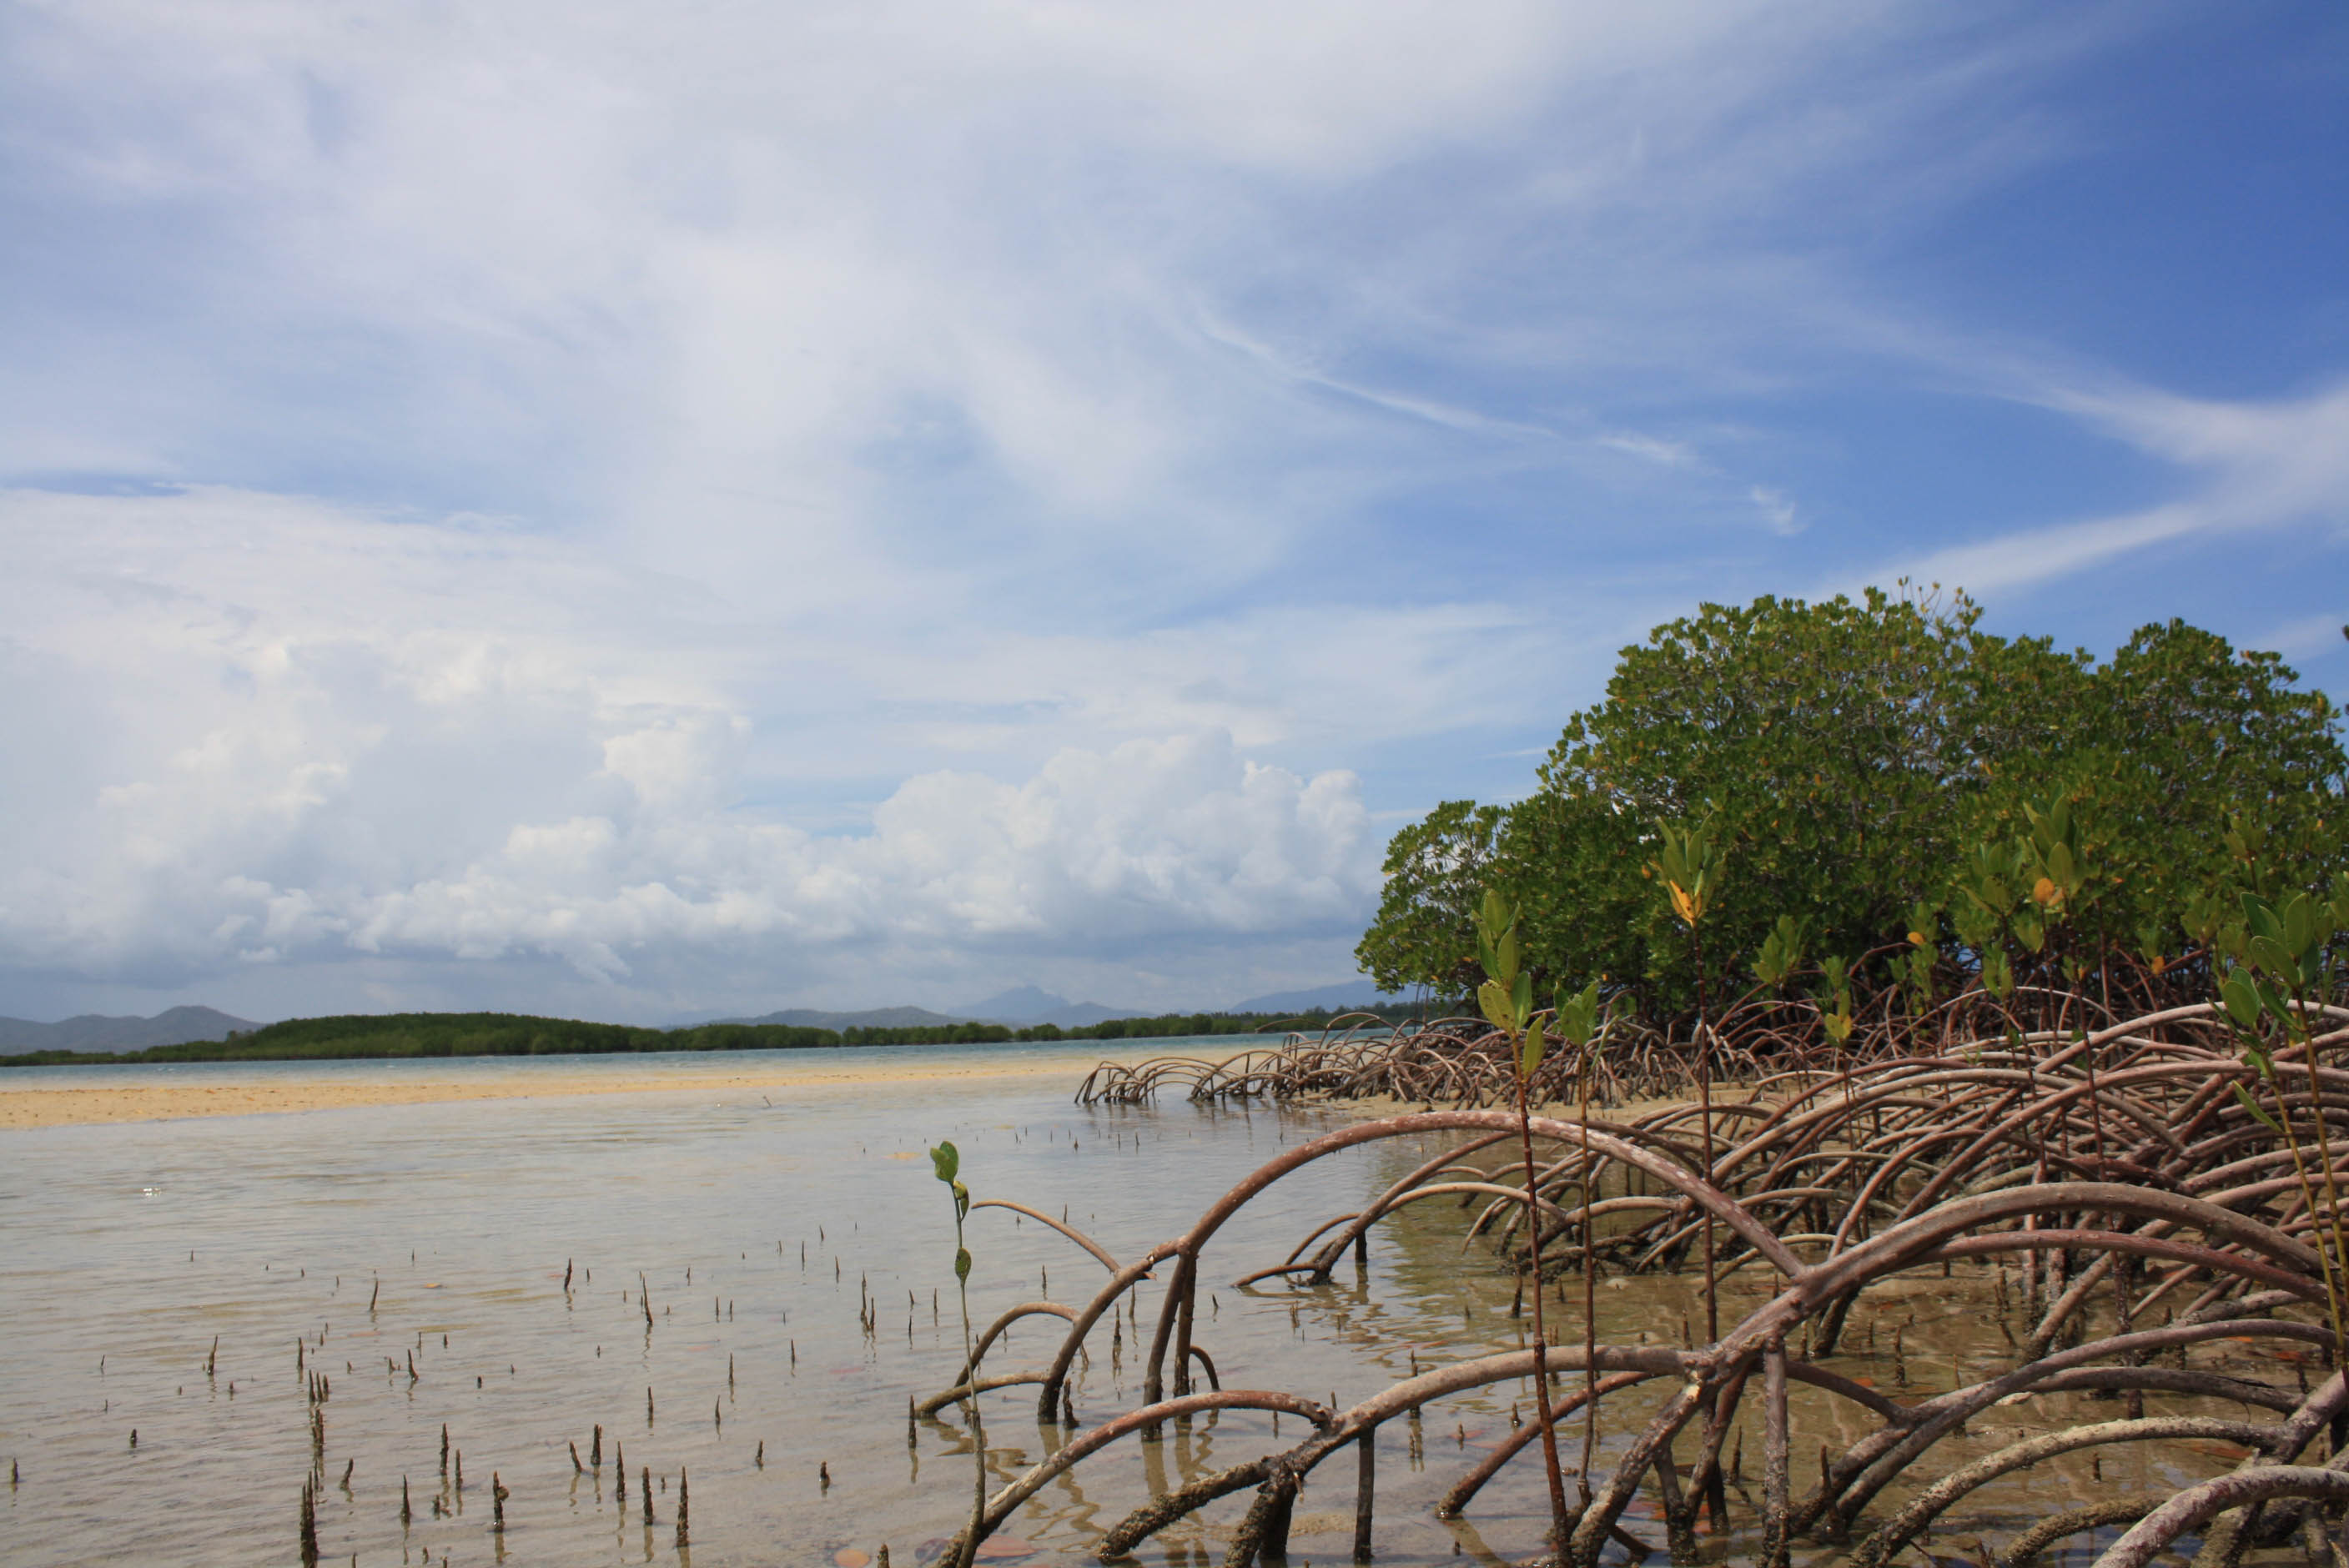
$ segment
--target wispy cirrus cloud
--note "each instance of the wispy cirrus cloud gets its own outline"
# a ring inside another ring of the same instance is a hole
[[[2349,521],[2349,383],[2294,399],[2254,404],[2185,398],[2144,388],[2050,392],[2045,401],[2183,473],[2188,493],[2175,500],[2128,513],[2074,521],[2003,534],[1914,559],[1901,573],[1914,579],[1961,583],[1980,593],[2061,581],[2160,545],[2295,526],[2341,527]]]
[[[2323,53],[2197,7],[1945,10],[1868,0],[1592,7],[1372,4],[1103,9],[1039,1],[956,12],[885,3],[683,14],[627,0],[391,11],[353,0],[206,7],[99,0],[0,16],[0,403],[2,717],[40,744],[3,760],[14,810],[0,830],[0,1012],[204,994],[264,1012],[356,985],[376,1004],[547,994],[648,1016],[705,1002],[951,1000],[988,967],[1121,1001],[1200,1005],[1345,973],[1386,824],[1449,795],[1504,798],[1623,642],[1695,603],[1911,573],[1961,582],[2025,614],[2044,587],[2228,537],[2339,529],[2341,394],[2241,391],[2342,385],[2313,287],[2279,294],[2264,352],[2218,391],[2141,366],[2186,327],[2155,301],[2095,338],[2084,308],[2151,284],[2167,247],[2137,242],[2139,156],[2175,121],[2160,67],[2184,58],[2234,95],[2201,140],[2292,100],[2267,61]],[[2199,573],[2160,604],[2255,629],[2313,620],[2319,572],[2250,611]],[[2298,242],[2283,226],[2230,222],[2271,263]],[[2029,316],[2071,266],[2084,309]],[[2051,223],[2031,204],[2086,169]]]

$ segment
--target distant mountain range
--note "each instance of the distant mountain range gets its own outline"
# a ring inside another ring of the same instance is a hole
[[[1147,1016],[1133,1010],[1114,1009],[1094,1002],[1074,1003],[1031,985],[1010,989],[968,1006],[962,1016],[1018,1027],[1050,1023],[1064,1028],[1087,1026],[1110,1020]]]
[[[88,1052],[121,1052],[199,1041],[223,1041],[232,1031],[254,1030],[261,1026],[204,1006],[186,1006],[171,1008],[150,1018],[84,1015],[52,1023],[0,1017],[0,1051],[72,1050]]]
[[[1381,995],[1374,983],[1363,979],[1317,987],[1264,995],[1234,1004],[1226,1011],[1237,1013],[1276,1013],[1323,1008],[1332,1011],[1402,1005],[1408,998],[1399,995]]]
[[[1114,1019],[1156,1016],[1134,1010],[1112,1008],[1095,1002],[1076,1003],[1029,985],[1003,992],[963,1008],[963,1016],[1020,1027],[1048,1022],[1065,1027],[1081,1026]],[[1262,995],[1205,1011],[1273,1014],[1303,1011],[1318,1007],[1332,1010],[1399,1002],[1400,997],[1381,998],[1374,984],[1366,979]]]
[[[1075,1002],[1031,985],[1009,989],[944,1014],[907,1006],[851,1013],[793,1008],[752,1017],[722,1018],[712,1021],[828,1028],[937,1026],[972,1021],[999,1024],[1017,1028],[1049,1023],[1063,1028],[1081,1027],[1111,1020],[1156,1016],[1129,1008],[1115,1008],[1093,1001]],[[1367,979],[1257,996],[1209,1011],[1274,1014],[1373,1006],[1381,1001],[1374,985]],[[1383,1003],[1392,1006],[1399,998],[1387,997]]]
[[[774,1025],[843,1031],[852,1028],[897,1028],[946,1026],[969,1020],[960,1016],[943,1015],[911,1006],[852,1012],[834,1012],[807,1009],[790,1009],[751,1017],[731,1017],[711,1020],[721,1024]]]

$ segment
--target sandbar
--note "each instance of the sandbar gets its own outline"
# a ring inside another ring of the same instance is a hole
[[[1050,1058],[912,1063],[876,1055],[873,1060],[730,1071],[701,1067],[624,1076],[609,1073],[470,1073],[461,1078],[268,1078],[206,1085],[129,1083],[117,1085],[15,1088],[0,1078],[0,1130],[492,1099],[682,1091],[723,1091],[1022,1078],[1058,1075],[1076,1081],[1098,1058],[1055,1054]]]

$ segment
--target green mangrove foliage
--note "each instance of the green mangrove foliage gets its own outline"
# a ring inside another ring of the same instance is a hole
[[[2218,977],[2210,960],[2237,939],[2244,892],[2271,903],[2324,892],[2349,866],[2340,711],[2271,654],[2238,648],[2179,620],[2144,627],[2107,659],[1986,632],[1964,593],[1870,591],[1862,598],[1706,605],[1621,653],[1602,702],[1570,717],[1527,797],[1509,807],[1448,801],[1392,840],[1382,903],[1356,955],[1382,988],[1468,998],[1482,980],[1474,919],[1485,886],[1501,887],[1517,910],[1525,965],[1545,987],[1601,982],[1651,1018],[1680,1015],[1695,1005],[1699,958],[1680,910],[1656,886],[1660,824],[1704,820],[1734,874],[1704,914],[1704,962],[1735,988],[1806,994],[1833,1019],[1887,998],[1912,1005],[1978,982],[1997,992],[2081,982],[2142,1000],[2207,996]]]
[[[2349,925],[2349,877],[2337,881],[2329,902],[2299,892],[2280,906],[2250,892],[2240,897],[2241,922],[2227,927],[2220,941],[2229,961],[2219,995],[2245,1060],[2271,1097],[2273,1115],[2238,1082],[2232,1091],[2248,1112],[2284,1139],[2306,1212],[2322,1219],[2313,1232],[2323,1274],[2336,1359],[2349,1352],[2349,1249],[2336,1160],[2317,1158],[2321,1178],[2310,1173],[2311,1156],[2294,1130],[2291,1093],[2275,1060],[2279,1051],[2296,1057],[2305,1088],[2313,1089],[2323,1061],[2319,1006],[2341,991],[2333,938]],[[2302,1092],[2313,1114],[2321,1145],[2330,1141],[2323,1095]]]

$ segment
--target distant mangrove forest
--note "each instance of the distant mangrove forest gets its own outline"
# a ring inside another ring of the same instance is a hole
[[[493,1057],[647,1052],[803,1049],[822,1047],[1040,1043],[1067,1040],[1242,1036],[1323,1029],[1334,1016],[1323,1008],[1298,1014],[1203,1013],[1119,1019],[1065,1028],[1050,1023],[1024,1027],[970,1021],[927,1026],[824,1028],[756,1023],[718,1023],[674,1030],[500,1013],[421,1013],[347,1016],[287,1020],[233,1035],[225,1040],[189,1042],[127,1052],[44,1050],[0,1056],[0,1068],[165,1062]],[[1338,1015],[1359,1021],[1365,1014]]]

